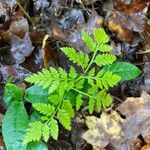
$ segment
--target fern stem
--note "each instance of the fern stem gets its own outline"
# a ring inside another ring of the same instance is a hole
[[[84,72],[85,75],[86,73],[89,69],[93,63],[96,55],[97,53],[97,51],[95,51],[91,60],[87,68]]]
[[[44,123],[46,124],[52,120],[50,119],[53,119],[56,114],[61,106],[63,101],[63,97],[62,99],[59,103],[55,111],[48,121]]]
[[[20,0],[16,0],[16,2],[19,7],[30,21],[32,24],[34,28],[35,26],[35,25],[33,21],[29,15],[21,5],[19,1]]]
[[[80,80],[87,72],[93,63],[97,53],[97,51],[95,51],[90,62],[88,66],[84,72],[82,76],[79,77],[76,81]]]
[[[97,99],[96,98],[90,95],[79,90],[74,88],[71,89],[81,94],[91,98],[93,99]]]

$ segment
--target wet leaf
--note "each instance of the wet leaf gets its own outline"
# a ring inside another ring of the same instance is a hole
[[[21,66],[17,65],[9,66],[4,65],[6,66],[0,66],[0,73],[2,76],[3,81],[7,81],[11,76],[13,80],[13,81],[19,83],[23,82],[26,77],[32,74],[31,73],[31,72]]]
[[[42,9],[42,10],[49,6],[49,2],[46,0],[35,0],[34,3],[35,10],[39,11],[37,10],[41,9]]]
[[[18,37],[23,38],[25,36],[26,32],[29,32],[29,26],[28,22],[26,18],[22,17],[23,18],[18,19],[20,20],[12,21],[10,25],[9,31],[15,35],[20,36]]]
[[[58,64],[58,60],[59,60],[58,56],[55,51],[51,46],[48,40],[49,36],[50,35],[45,35],[44,39],[43,37],[42,50],[42,55],[43,59],[44,67],[48,69],[49,65],[50,67],[50,62],[51,62],[55,65],[57,66]]]
[[[148,7],[149,1],[150,0],[124,0],[122,1],[120,0],[116,2],[115,7],[116,10],[121,11],[128,13],[130,13],[141,12],[147,5]]]
[[[29,56],[32,52],[34,48],[32,45],[32,43],[28,34],[27,32],[25,36],[23,39],[21,39],[17,36],[16,35],[12,35],[10,36],[12,47],[11,46],[11,51],[12,55],[15,60],[16,63],[19,64],[23,63],[25,61],[25,57]]]
[[[57,40],[65,42],[68,46],[73,47],[78,50],[82,50],[88,53],[89,53],[89,49],[84,45],[86,44],[82,41],[81,34],[81,30],[86,30],[90,36],[92,33],[92,29],[97,27],[101,27],[101,26],[103,22],[103,18],[98,15],[95,11],[92,12],[87,23],[85,23],[84,17],[82,11],[76,9],[72,9],[72,11],[68,11],[62,18],[54,20],[51,24],[53,39],[54,37],[56,41]],[[75,29],[77,30],[74,30]],[[77,43],[79,44],[76,44]]]

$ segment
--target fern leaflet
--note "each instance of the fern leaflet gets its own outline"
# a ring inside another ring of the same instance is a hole
[[[55,119],[51,119],[50,123],[49,121],[49,125],[50,135],[51,135],[53,139],[57,140],[58,136],[59,128],[58,127],[58,123]]]
[[[43,103],[34,103],[33,106],[33,108],[42,114],[47,116],[51,116],[55,111],[55,107],[49,104]]]
[[[106,53],[107,54],[101,54],[100,56],[100,54],[96,56],[95,60],[94,61],[97,65],[101,67],[101,66],[105,66],[111,64],[116,61],[116,56]]]

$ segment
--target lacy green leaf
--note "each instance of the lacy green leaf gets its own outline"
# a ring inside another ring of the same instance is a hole
[[[101,67],[102,66],[106,66],[110,64],[111,64],[116,61],[116,56],[106,53],[107,54],[101,54],[100,56],[100,54],[96,56],[95,60],[94,61],[97,65]]]
[[[93,52],[96,50],[96,44],[93,39],[89,36],[87,32],[83,31],[81,32],[82,34],[82,38],[86,45],[92,53]]]
[[[47,116],[51,116],[55,111],[55,107],[52,105],[44,103],[34,103],[33,106],[34,109],[42,114]]]
[[[50,134],[53,139],[57,140],[58,136],[59,128],[58,127],[58,123],[55,119],[51,119],[50,123],[49,121],[49,126]]]
[[[96,41],[96,42],[100,44],[104,44],[108,42],[109,41],[109,37],[108,36],[103,28],[97,28],[93,29],[93,34]]]

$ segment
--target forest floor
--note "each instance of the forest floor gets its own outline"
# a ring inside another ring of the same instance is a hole
[[[84,29],[90,34],[91,34],[93,28],[103,27],[110,38],[110,44],[113,48],[112,53],[117,56],[118,61],[122,61],[129,62],[137,66],[143,72],[135,80],[120,82],[122,83],[109,90],[114,99],[112,106],[100,114],[95,113],[88,118],[89,114],[86,108],[80,110],[72,121],[72,131],[67,131],[62,128],[60,132],[58,141],[50,140],[48,142],[48,146],[50,150],[89,150],[93,149],[98,150],[102,149],[111,150],[150,150],[150,63],[150,1],[148,0],[63,0],[0,0],[0,119],[0,125],[7,109],[3,99],[4,88],[7,81],[11,78],[12,82],[24,88],[24,89],[29,86],[24,80],[28,76],[50,66],[56,67],[61,67],[67,69],[70,64],[60,51],[60,47],[65,46],[73,47],[78,50],[80,50],[82,46],[80,31]],[[3,145],[3,138],[1,132],[0,149],[5,149]],[[83,51],[89,54],[88,50],[85,48]],[[49,35],[49,38],[45,39],[45,35]]]

